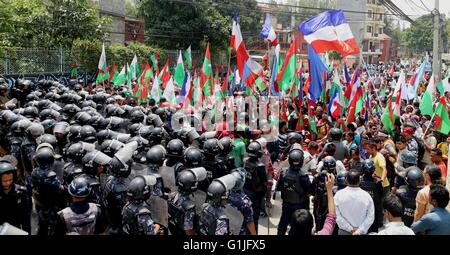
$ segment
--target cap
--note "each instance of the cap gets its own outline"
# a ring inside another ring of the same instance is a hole
[[[409,135],[413,135],[414,133],[414,129],[410,127],[406,127],[401,134],[402,135],[408,134]]]

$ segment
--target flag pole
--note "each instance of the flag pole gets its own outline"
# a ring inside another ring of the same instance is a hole
[[[368,69],[366,64],[362,55],[362,52],[360,52],[360,54],[361,62],[363,66],[366,70],[370,80],[372,79],[370,72]],[[382,106],[381,101],[380,97],[378,93],[375,89],[374,87],[374,91],[376,95],[378,102],[381,107],[381,104]]]
[[[424,138],[427,132],[431,126],[431,124],[436,115],[436,112],[434,112],[427,126],[427,127],[424,132],[421,138],[421,139],[425,139]]]

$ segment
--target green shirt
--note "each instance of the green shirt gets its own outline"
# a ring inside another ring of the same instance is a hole
[[[241,139],[243,138],[234,138],[234,145],[233,150],[229,154],[235,158],[235,166],[238,167],[242,167],[243,165],[243,159],[246,152],[246,147],[244,141]]]

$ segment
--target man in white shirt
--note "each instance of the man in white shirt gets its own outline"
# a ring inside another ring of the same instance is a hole
[[[360,181],[359,172],[352,170],[348,172],[346,179],[347,187],[339,191],[335,194],[336,216],[337,216],[336,221],[339,227],[338,235],[358,235],[367,234],[368,230],[374,221],[374,206],[373,201],[370,195],[359,187]]]
[[[384,229],[378,232],[378,235],[415,235],[411,228],[405,226],[402,220],[403,212],[404,208],[400,199],[400,198],[395,195],[391,194],[386,196],[383,202],[383,207],[385,211],[385,216],[388,220],[388,223],[384,227]]]

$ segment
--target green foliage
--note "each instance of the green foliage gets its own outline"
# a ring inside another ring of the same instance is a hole
[[[341,53],[339,51],[333,50],[331,51],[329,51],[329,58],[332,60],[341,60],[342,58]]]
[[[143,67],[148,60],[151,63],[149,59],[151,54],[158,50],[159,62],[161,66],[166,61],[167,57],[165,51],[158,48],[151,47],[141,43],[132,43],[127,46],[120,44],[113,44],[105,47],[107,61],[108,65],[116,64],[120,70],[126,64],[131,62],[135,54],[138,56],[140,67]],[[97,72],[97,67],[102,45],[91,41],[78,41],[74,43],[73,54],[74,60],[80,67],[80,71]]]
[[[25,47],[58,47],[71,48],[73,44],[76,40],[100,40],[104,38],[107,32],[104,26],[110,19],[100,17],[95,5],[90,0],[50,0],[46,1],[34,0],[3,0],[1,4],[0,35],[0,45],[4,46]]]
[[[403,40],[408,49],[413,53],[422,54],[426,51],[432,51],[433,47],[433,15],[425,15],[420,17],[416,20],[417,26],[413,25],[404,32]]]
[[[239,21],[245,42],[248,44],[257,37],[262,19],[262,14],[256,8],[257,4],[255,0],[220,0],[212,2],[209,0],[192,0],[192,2],[179,2],[168,0],[145,0],[140,3],[139,9],[141,14],[144,18],[146,31],[149,37],[149,41],[163,48],[174,49],[184,49],[191,45],[193,50],[205,50],[207,42],[211,42],[211,54],[216,55],[219,53],[226,56],[226,51],[229,45],[229,39],[231,35],[232,19],[233,10],[237,12]]]

